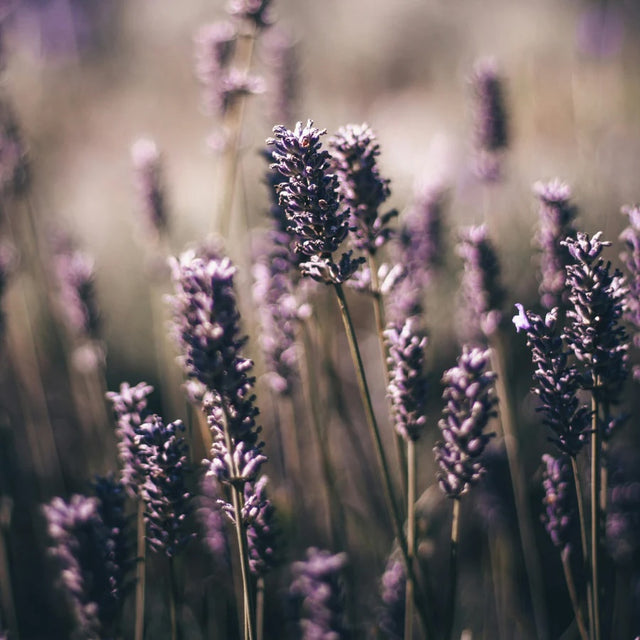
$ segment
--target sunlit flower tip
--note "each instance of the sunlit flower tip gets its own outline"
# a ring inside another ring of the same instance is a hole
[[[511,319],[515,327],[517,332],[519,332],[522,330],[527,331],[531,326],[526,313],[522,304],[516,302],[515,306],[519,312]]]

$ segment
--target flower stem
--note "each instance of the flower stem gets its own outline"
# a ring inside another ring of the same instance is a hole
[[[177,621],[177,598],[178,592],[177,587],[175,562],[173,557],[169,557],[169,578],[170,582],[169,597],[169,607],[171,631],[171,640],[178,640],[179,636],[179,633]]]
[[[599,403],[594,394],[592,400],[592,412],[591,459],[591,566],[593,613],[593,640],[600,640],[600,602],[599,579],[600,520],[601,516],[600,505],[600,490],[601,478],[600,474],[601,440],[598,414],[599,410]],[[599,381],[596,377],[594,381],[594,390],[597,390]]]
[[[260,576],[257,581],[256,617],[256,640],[263,640],[264,632],[264,601],[265,591],[264,578]]]
[[[453,498],[453,507],[451,531],[450,546],[449,569],[449,587],[446,608],[443,640],[451,640],[452,638],[455,607],[455,600],[457,585],[458,563],[459,516],[460,512],[460,497]]]
[[[577,624],[580,634],[582,640],[588,640],[588,632],[585,625],[575,586],[571,570],[569,559],[569,554],[561,551],[561,556],[565,579],[572,604]]]
[[[415,521],[416,463],[415,442],[411,439],[407,439],[407,470],[408,474],[407,481],[407,542],[408,560],[412,564],[415,556]],[[405,610],[405,617],[404,640],[412,640],[413,634],[414,596],[414,582],[411,576],[408,575],[406,585]]]
[[[408,553],[407,544],[398,510],[397,504],[394,498],[390,473],[374,411],[362,361],[352,321],[341,285],[336,283],[334,285],[356,373],[357,380],[364,406],[367,422],[374,445],[379,464],[382,471],[384,492],[395,535],[399,543],[405,564],[408,579],[411,579],[416,587],[416,600],[420,601],[422,605],[418,609],[427,637],[433,637],[433,628],[430,616],[427,609],[428,605],[424,596],[418,592],[418,585],[415,581],[415,573],[413,564],[410,560]]]
[[[146,543],[144,513],[144,503],[139,496],[137,507],[137,551],[136,574],[136,593],[135,616],[135,640],[143,640],[144,634],[145,585],[145,569]]]

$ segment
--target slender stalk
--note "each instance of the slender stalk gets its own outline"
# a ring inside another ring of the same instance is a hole
[[[373,256],[369,255],[368,258],[371,277],[371,286],[373,297],[374,315],[383,364],[383,368],[385,379],[385,388],[388,389],[390,380],[387,359],[388,352],[384,338],[385,320],[384,306],[382,297],[379,286],[379,282],[376,263]],[[406,452],[403,437],[394,430],[394,442],[401,475],[401,482],[403,497],[407,496],[408,472],[408,464],[406,456]]]
[[[407,469],[408,473],[407,492],[407,549],[409,562],[413,563],[415,555],[415,516],[416,484],[416,463],[415,442],[411,439],[407,439]],[[405,605],[405,623],[404,636],[405,640],[412,640],[413,636],[414,594],[414,583],[413,578],[407,575]]]
[[[451,531],[450,546],[449,569],[449,587],[446,608],[443,640],[452,640],[453,626],[454,619],[458,569],[458,548],[459,530],[460,498],[458,497],[453,499],[453,507]]]
[[[235,192],[238,167],[238,158],[247,94],[241,93],[233,101],[224,117],[223,127],[228,138],[226,142],[223,154],[221,170],[221,195],[218,203],[217,216],[220,232],[223,237],[228,237]],[[251,67],[257,31],[255,24],[251,23],[246,32],[240,35],[233,63],[239,69],[241,74],[247,76]]]
[[[231,482],[231,493],[235,522],[235,526],[241,570],[244,608],[245,632],[245,640],[255,640],[255,625],[253,601],[250,584],[250,578],[246,532],[242,517],[242,508],[243,496],[236,482]],[[235,480],[239,475],[234,458],[232,440],[228,428],[229,419],[227,406],[223,400],[222,404],[225,420],[224,431],[225,443],[229,456],[232,476]]]
[[[548,620],[543,595],[544,591],[537,548],[524,478],[524,468],[520,459],[518,441],[514,426],[513,413],[505,382],[506,376],[501,340],[499,338],[493,341],[491,352],[492,366],[497,375],[496,384],[496,389],[498,397],[499,418],[502,428],[511,478],[513,486],[517,518],[522,548],[538,639],[548,638]]]
[[[11,637],[20,637],[13,593],[7,550],[7,532],[10,521],[10,512],[11,508],[8,498],[2,498],[2,503],[0,504],[1,518],[0,524],[1,528],[0,549],[0,600],[2,604],[2,609],[7,629],[13,632]]]
[[[598,414],[599,410],[599,403],[594,394],[592,398],[592,409],[593,413],[592,422],[591,451],[591,569],[593,604],[593,634],[594,640],[600,640],[601,636],[600,627],[600,592],[599,588],[600,542],[600,520],[601,516],[600,503],[600,483],[601,438]],[[599,381],[595,379],[593,388],[597,389]]]
[[[264,634],[264,608],[265,590],[264,579],[261,575],[257,581],[256,613],[256,640],[263,640]]]
[[[566,582],[576,621],[580,634],[582,640],[588,640],[588,632],[585,625],[572,574],[569,559],[569,554],[563,551],[561,554],[562,563]]]
[[[382,471],[384,492],[395,535],[399,543],[407,572],[407,578],[412,580],[416,588],[416,600],[420,601],[422,605],[418,609],[427,637],[433,637],[433,627],[426,599],[416,583],[414,566],[409,557],[408,553],[407,544],[398,510],[397,504],[394,498],[390,473],[372,404],[371,398],[359,349],[353,325],[341,284],[334,285],[356,373],[357,380],[364,406],[367,423],[373,440],[378,461]]]
[[[177,605],[178,593],[176,575],[175,561],[173,557],[169,557],[169,577],[170,581],[169,598],[169,607],[171,631],[171,640],[179,640],[180,635],[177,620]]]
[[[144,634],[145,585],[146,545],[144,514],[144,502],[138,497],[137,514],[137,542],[136,575],[135,636],[135,640],[143,640]]]

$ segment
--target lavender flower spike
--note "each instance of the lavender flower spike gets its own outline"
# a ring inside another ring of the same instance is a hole
[[[136,184],[139,194],[141,208],[144,214],[145,224],[150,233],[155,237],[162,235],[166,231],[168,221],[165,198],[164,187],[162,183],[162,162],[160,153],[157,146],[153,140],[145,138],[140,138],[134,142],[131,148],[131,156],[135,174]]]
[[[406,589],[406,577],[403,562],[397,559],[390,557],[381,580],[381,595],[382,605],[379,617],[379,625],[388,640],[404,640]]]
[[[390,374],[388,391],[395,419],[395,429],[405,439],[417,440],[426,425],[426,379],[423,371],[424,361],[424,353],[427,343],[427,337],[419,330],[417,318],[413,317],[407,320],[402,327],[391,325],[384,332],[389,350],[388,362]]]
[[[344,253],[338,263],[334,262],[332,255],[347,236],[349,228],[349,212],[340,208],[337,177],[331,173],[328,152],[321,149],[320,136],[327,132],[314,127],[311,119],[304,125],[299,121],[292,132],[281,125],[274,127],[274,137],[267,139],[267,144],[275,146],[272,155],[275,168],[288,179],[279,186],[280,205],[284,208],[289,224],[289,228],[295,239],[296,251],[307,256],[308,260],[300,265],[303,274],[325,283],[342,283],[354,273],[362,260],[351,260],[351,253]]]
[[[622,212],[628,216],[629,226],[624,229],[620,236],[620,240],[624,243],[625,251],[619,255],[626,268],[629,278],[629,294],[627,298],[627,303],[624,313],[624,318],[635,330],[633,337],[633,344],[636,348],[640,348],[640,205],[622,207]],[[633,368],[633,376],[636,381],[640,381],[640,366],[636,364]]]
[[[277,529],[275,517],[275,508],[266,494],[267,476],[263,476],[254,484],[245,484],[244,501],[242,515],[246,529],[249,554],[249,566],[252,573],[257,576],[263,576],[275,566],[276,558]]]
[[[329,552],[310,547],[307,551],[307,560],[294,563],[292,569],[294,577],[290,591],[292,596],[299,600],[301,608],[301,640],[344,640],[348,637],[344,617],[345,606],[342,579],[342,573],[347,561],[346,554],[342,553],[333,555]]]
[[[569,531],[572,519],[573,510],[570,500],[569,488],[572,481],[572,475],[571,468],[566,458],[555,458],[545,453],[542,458],[545,465],[543,476],[543,483],[545,494],[543,501],[545,508],[542,520],[554,546],[558,547],[563,555],[570,552],[570,538]]]
[[[340,195],[344,207],[349,209],[350,215],[349,221],[353,234],[353,242],[356,248],[372,255],[389,239],[391,231],[387,225],[392,218],[398,214],[394,209],[381,216],[379,210],[390,194],[389,180],[381,178],[377,160],[380,150],[374,133],[367,124],[358,125],[350,124],[341,128],[329,141],[329,152],[332,162],[332,169],[338,178]]]
[[[439,425],[444,440],[437,443],[434,448],[435,457],[440,467],[438,479],[441,490],[451,498],[460,498],[479,480],[484,471],[482,464],[479,460],[487,443],[494,434],[487,434],[483,432],[491,417],[495,415],[494,407],[496,403],[494,384],[496,374],[489,370],[490,351],[474,347],[464,346],[457,365],[444,373],[442,381],[445,385],[443,397],[446,404]]]
[[[571,202],[571,189],[567,184],[556,179],[547,183],[537,182],[533,185],[533,190],[540,202],[539,219],[539,228],[536,238],[541,251],[540,262],[541,281],[539,288],[542,305],[548,309],[560,305],[563,301],[563,293],[565,289],[565,270],[570,261],[569,252],[560,242],[568,236],[575,237],[575,231],[572,226],[572,222],[577,213],[577,209]]]

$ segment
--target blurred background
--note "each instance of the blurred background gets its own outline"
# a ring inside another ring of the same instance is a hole
[[[426,305],[430,337],[429,374],[433,382],[432,423],[439,414],[438,382],[443,370],[452,365],[457,351],[453,317],[459,264],[453,250],[458,226],[482,222],[485,190],[473,171],[471,70],[478,57],[494,56],[504,81],[511,136],[500,181],[490,187],[491,231],[501,259],[509,306],[518,301],[530,306],[538,293],[533,241],[537,219],[532,183],[557,177],[570,183],[579,212],[577,227],[615,241],[625,223],[619,207],[640,199],[637,159],[640,155],[640,4],[634,1],[397,0],[393,2],[275,0],[273,21],[295,40],[298,64],[297,91],[292,121],[310,119],[331,133],[346,123],[368,122],[380,138],[382,174],[392,179],[390,205],[403,211],[420,181],[442,182],[448,191],[445,224],[450,258]],[[154,138],[162,154],[169,220],[169,251],[176,254],[219,228],[215,205],[221,188],[216,138],[220,124],[203,109],[202,88],[195,71],[194,38],[200,27],[225,17],[225,1],[197,0],[5,0],[2,4],[2,91],[13,106],[30,164],[30,205],[35,223],[47,238],[62,227],[94,261],[106,389],[117,389],[121,382],[146,380],[158,388],[155,401],[160,409],[185,412],[171,380],[162,379],[157,364],[158,296],[169,291],[149,283],[164,268],[144,237],[130,151],[139,136]],[[38,529],[38,505],[55,495],[86,491],[94,471],[105,472],[110,465],[92,460],[78,436],[78,417],[67,408],[70,391],[58,368],[63,356],[46,312],[37,311],[40,291],[27,276],[24,296],[11,288],[4,309],[18,344],[26,338],[24,313],[28,314],[37,350],[63,475],[59,484],[40,471],[30,452],[38,435],[17,430],[16,380],[10,370],[3,373],[2,460],[9,562],[22,638],[64,638],[68,622],[44,566],[44,529]],[[237,282],[252,354],[261,370],[251,300],[250,250],[258,229],[269,227],[264,161],[259,153],[274,124],[268,91],[249,98],[242,135],[238,193],[225,249],[241,267]],[[370,504],[353,512],[363,531],[369,518],[377,522],[372,542],[351,549],[361,579],[377,580],[391,541],[380,516],[381,500],[365,468],[374,459],[352,443],[342,452],[344,409],[337,406],[329,432],[353,505],[371,488]],[[545,442],[527,393],[530,383],[528,354],[515,336],[507,365],[514,371],[509,385],[522,416],[521,429],[531,443],[524,460],[528,476],[534,478]],[[380,362],[369,305],[353,296],[363,350],[374,371]],[[482,607],[480,571],[471,563],[463,588],[471,621]],[[327,544],[321,515],[314,515],[299,536],[290,557],[309,544]],[[433,485],[432,435],[421,444],[420,487]],[[267,441],[275,413],[264,386],[257,387]],[[335,384],[353,392],[350,361],[337,359]],[[562,590],[551,637],[558,637],[569,614]],[[372,375],[377,409],[386,412],[383,381]],[[285,520],[292,517],[287,493],[274,490]],[[268,77],[269,63],[259,45],[255,71]],[[355,402],[346,417],[360,433],[360,409]],[[115,443],[103,434],[103,457],[114,460]],[[307,501],[321,510],[322,497],[309,483]],[[364,612],[375,610],[375,597],[363,593]],[[444,508],[437,499],[424,495],[428,509]],[[625,433],[624,442],[638,441],[634,433]],[[12,316],[9,302],[24,311]],[[617,249],[609,257],[617,263]]]

